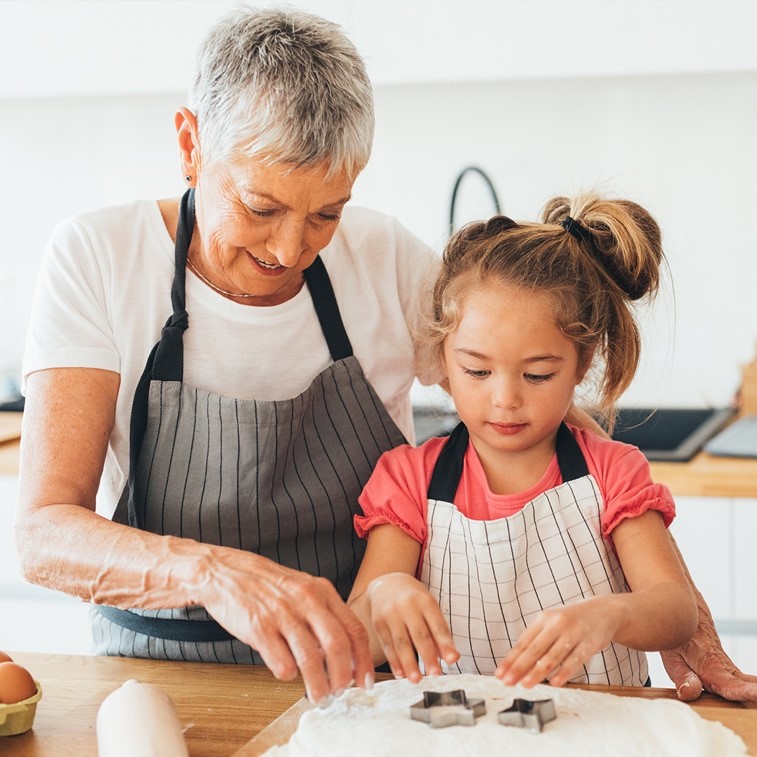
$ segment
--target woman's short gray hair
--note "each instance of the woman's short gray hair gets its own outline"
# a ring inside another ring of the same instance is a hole
[[[197,119],[202,160],[233,159],[238,156],[255,157],[267,163],[289,163],[299,166],[329,165],[330,172],[346,170],[352,178],[367,164],[373,139],[374,115],[372,90],[362,58],[338,25],[312,14],[286,9],[263,9],[243,8],[215,25],[201,46],[189,104]]]

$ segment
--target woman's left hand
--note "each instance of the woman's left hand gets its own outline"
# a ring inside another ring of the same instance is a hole
[[[580,671],[582,665],[612,641],[618,625],[617,618],[604,598],[592,598],[574,604],[541,612],[529,626],[497,668],[495,674],[506,685],[520,684],[530,687],[543,682],[551,672],[550,684],[557,686],[563,685]]]
[[[671,541],[692,588],[698,609],[698,625],[691,639],[679,647],[661,653],[662,661],[667,672],[675,685],[679,699],[683,701],[695,701],[704,690],[729,700],[757,704],[757,676],[742,673],[724,652],[709,607],[693,582],[677,545],[671,534]]]
[[[679,699],[683,701],[695,701],[701,694],[703,689],[726,699],[757,705],[757,676],[742,673],[724,652],[708,608],[699,594],[699,623],[696,633],[687,643],[675,649],[661,652],[662,661],[667,672],[675,685]]]

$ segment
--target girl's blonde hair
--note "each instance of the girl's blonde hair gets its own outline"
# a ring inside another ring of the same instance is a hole
[[[442,266],[434,288],[431,314],[423,329],[423,339],[432,345],[440,362],[445,337],[459,326],[467,293],[495,278],[505,284],[549,295],[554,299],[556,325],[576,345],[582,370],[593,368],[598,394],[596,410],[611,429],[615,403],[631,382],[639,362],[640,338],[632,303],[643,298],[650,299],[657,291],[664,259],[659,225],[643,207],[631,201],[604,199],[594,194],[585,194],[572,200],[560,196],[549,201],[541,213],[541,223],[517,223],[503,216],[469,224],[452,236],[444,252]]]

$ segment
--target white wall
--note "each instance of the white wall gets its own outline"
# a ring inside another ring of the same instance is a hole
[[[625,399],[628,404],[702,405],[727,403],[738,384],[739,364],[751,358],[757,337],[757,227],[754,209],[757,205],[757,46],[747,43],[757,26],[757,2],[732,2],[711,18],[712,4],[674,0],[590,0],[432,3],[364,3],[323,0],[299,5],[319,10],[343,23],[365,53],[376,83],[377,131],[373,160],[357,183],[354,201],[393,213],[432,246],[444,244],[451,184],[460,169],[473,162],[485,168],[495,181],[506,211],[518,218],[532,218],[549,195],[598,186],[648,204],[663,226],[674,287],[644,321],[646,351],[639,376]],[[0,254],[0,374],[18,371],[35,272],[45,243],[58,219],[75,212],[140,196],[166,196],[182,191],[171,119],[190,81],[192,52],[207,26],[234,2],[2,2],[0,8],[0,213],[4,233]],[[463,187],[461,218],[490,214],[491,203],[472,177]]]
[[[506,212],[517,218],[533,218],[548,197],[595,186],[629,196],[650,208],[662,225],[673,285],[645,319],[645,349],[641,370],[624,400],[627,404],[702,405],[727,403],[739,381],[739,365],[752,357],[757,339],[757,138],[757,72],[738,74],[687,75],[396,86],[378,88],[379,127],[374,154],[360,189],[374,206],[392,212],[431,244],[443,243],[451,186],[458,171],[470,162],[483,166],[494,179]],[[473,175],[464,183],[462,192],[479,203],[468,202],[468,215],[491,213],[491,201]]]

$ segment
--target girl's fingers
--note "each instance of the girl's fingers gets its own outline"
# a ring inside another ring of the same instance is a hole
[[[416,651],[405,624],[400,622],[392,625],[386,623],[381,630],[377,625],[376,630],[382,643],[384,653],[393,675],[397,678],[406,678],[413,682],[419,682],[422,676],[418,664]]]
[[[384,621],[378,622],[374,622],[374,628],[382,646],[386,660],[394,677],[398,679],[401,679],[406,677],[398,656],[396,652],[392,635],[387,625]]]
[[[559,668],[550,679],[550,684],[556,686],[562,686],[577,674],[578,674],[584,664],[593,654],[584,643],[579,641],[571,651],[565,657],[561,663]]]
[[[573,640],[568,638],[559,637],[554,643],[551,648],[539,657],[517,682],[528,688],[544,681],[549,677],[550,684],[557,686],[563,685],[578,672],[583,664],[591,655],[582,639]]]
[[[549,650],[541,656],[523,678],[521,682],[525,687],[530,687],[546,680],[549,675],[560,668],[565,663],[566,659],[572,652],[576,646],[576,642],[563,638],[558,638]]]
[[[423,664],[426,673],[430,675],[441,675],[441,670],[439,660],[440,653],[435,640],[426,625],[423,621],[412,630],[412,644]]]
[[[432,629],[427,623],[424,617],[411,618],[406,622],[398,622],[394,625],[387,623],[375,628],[382,643],[387,661],[395,677],[404,677],[413,682],[421,681],[422,675],[418,661],[419,657],[426,672],[429,676],[442,674],[440,658],[452,664],[459,658],[459,654],[454,646],[451,635],[443,622],[441,628]],[[443,637],[440,643],[438,635]]]
[[[514,685],[523,679],[548,652],[554,642],[552,638],[539,632],[534,627],[527,630],[500,664],[496,672],[505,685]],[[545,672],[550,672],[551,668]]]
[[[460,655],[455,646],[453,637],[448,625],[437,605],[435,611],[430,617],[426,616],[426,621],[429,631],[433,638],[435,643],[435,653],[437,661],[440,659],[444,660],[447,664],[452,664],[458,660]]]
[[[418,657],[413,642],[406,632],[402,634],[394,637],[394,645],[395,651],[399,659],[399,663],[403,671],[406,678],[412,682],[416,683],[420,681],[422,676],[418,662]]]

